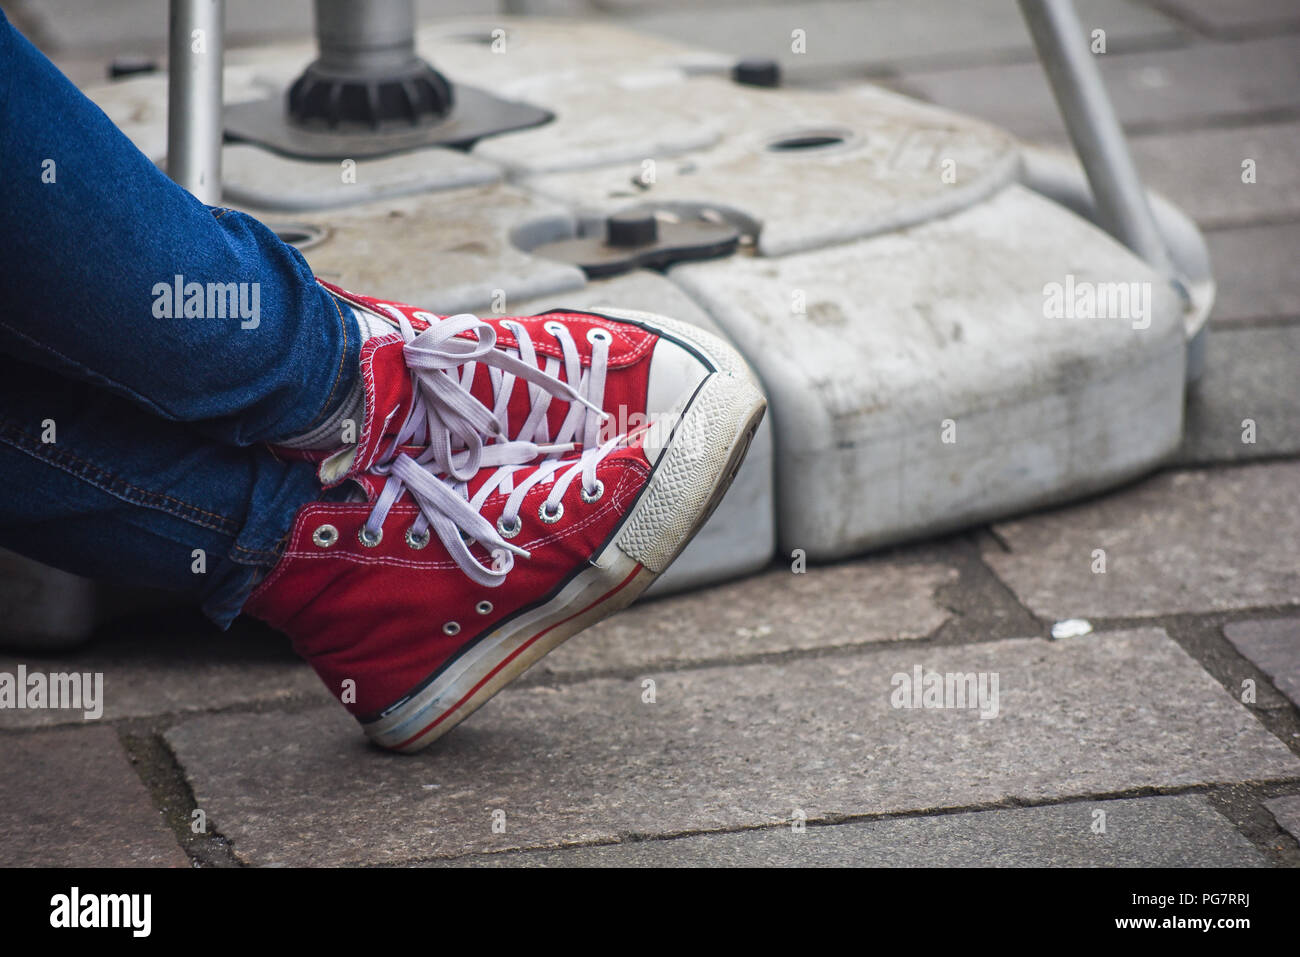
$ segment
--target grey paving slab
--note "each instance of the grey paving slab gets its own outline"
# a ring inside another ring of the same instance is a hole
[[[1107,54],[1099,58],[1102,75],[1121,122],[1130,127],[1202,124],[1232,116],[1300,108],[1300,36],[1285,35],[1236,43],[1198,45],[1179,49]],[[1040,66],[1036,63],[1015,64],[906,73],[897,85],[944,106],[979,116],[1027,137],[1062,136],[1064,128]]]
[[[904,818],[804,828],[783,827],[548,851],[484,855],[458,859],[456,865],[479,867],[802,867],[1266,867],[1265,858],[1199,795],[1179,795]]]
[[[0,672],[16,675],[19,664],[25,666],[28,674],[103,674],[103,720],[225,708],[238,705],[269,704],[293,699],[317,697],[327,701],[328,694],[307,664],[293,654],[284,640],[263,629],[240,626],[236,632],[219,634],[201,626],[192,631],[172,613],[172,633],[99,639],[85,648],[56,657],[0,652]],[[83,710],[17,710],[1,709],[0,728],[33,727],[86,722]]]
[[[1233,622],[1224,626],[1224,634],[1243,655],[1249,659],[1272,680],[1275,686],[1296,706],[1300,708],[1300,616],[1287,618]]]
[[[1206,236],[1217,284],[1216,299],[1211,319],[1224,321],[1266,318],[1300,318],[1300,270],[1297,266],[1297,252],[1300,248],[1300,223],[1279,224],[1210,231]]]
[[[718,73],[728,71],[733,58],[707,50],[698,38],[689,38],[683,43],[601,18],[582,19],[517,17],[497,15],[444,19],[424,25],[417,32],[417,48],[456,80],[486,87],[506,96],[533,97],[550,85],[585,73],[604,76],[607,86],[652,88],[665,71]]]
[[[1032,46],[1017,6],[994,0],[920,0],[833,0],[826,2],[746,6],[742,14],[733,7],[712,5],[657,11],[630,17],[625,21],[629,26],[739,55],[777,58],[794,75],[801,71],[825,73],[902,64],[972,62],[1009,57],[1032,57]],[[1093,0],[1081,6],[1086,29],[1104,28],[1113,47],[1129,42],[1167,42],[1181,35],[1182,29],[1158,12],[1119,0]],[[796,52],[792,32],[803,30],[803,52]]]
[[[1129,140],[1133,156],[1146,185],[1172,200],[1204,228],[1221,227],[1300,218],[1300,123],[1291,122],[1133,136]],[[1253,161],[1254,183],[1243,181],[1245,162]]]
[[[870,558],[796,573],[788,566],[706,591],[640,604],[588,629],[546,657],[538,667],[558,674],[605,669],[640,669],[645,670],[799,649],[825,648],[924,637],[952,617],[935,592],[958,578],[955,568],[937,564],[904,564]]]
[[[96,727],[0,735],[0,847],[0,866],[87,867],[184,867],[189,863],[133,769],[115,733],[107,727]]]
[[[1203,378],[1189,390],[1186,411],[1184,440],[1176,461],[1185,464],[1205,464],[1242,461],[1300,452],[1300,376],[1296,375],[1297,357],[1300,353],[1300,324],[1275,327],[1249,328],[1213,328],[1208,332]]]
[[[304,249],[304,255],[316,275],[353,291],[409,303],[443,313],[484,310],[502,295],[507,302],[581,288],[585,278],[577,267],[528,255],[517,248],[515,236],[532,236],[536,242],[570,237],[576,228],[570,213],[509,186],[491,185],[370,203],[338,210],[292,213],[292,221],[319,227],[327,235],[322,243]],[[257,216],[274,222],[276,215],[253,209]]]
[[[1162,631],[1152,629],[1054,641],[1017,639],[963,646],[896,647],[873,653],[664,673],[657,676],[653,705],[641,680],[597,679],[563,686],[510,688],[430,751],[403,759],[368,747],[351,718],[335,707],[274,717],[232,714],[195,717],[166,734],[210,822],[232,841],[235,854],[248,863],[398,862],[478,852],[740,828],[786,822],[798,808],[814,823],[830,816],[957,808],[1016,798],[1038,801],[1113,793],[1140,787],[1182,787],[1211,782],[1279,779],[1300,774],[1300,761]],[[918,667],[949,673],[999,675],[999,716],[982,720],[974,709],[894,709],[890,698]]]
[[[1300,538],[1300,514],[1294,506],[1300,486],[1300,463],[1286,462],[1214,470],[1164,473],[1125,490],[1073,506],[995,525],[995,531],[1010,552],[993,543],[985,547],[984,558],[1024,604],[1044,619],[1148,616],[1300,603],[1300,565],[1296,551]],[[1092,571],[1103,557],[1105,573]]]
[[[1265,802],[1265,806],[1274,817],[1280,827],[1293,837],[1300,844],[1300,795],[1290,795],[1273,799]]]
[[[1300,7],[1292,0],[1192,0],[1160,0],[1161,6],[1168,12],[1191,24],[1197,29],[1215,36],[1231,37],[1250,36],[1279,30],[1300,28]]]

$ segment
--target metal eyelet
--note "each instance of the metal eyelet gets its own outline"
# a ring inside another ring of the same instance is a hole
[[[491,613],[494,606],[490,601],[484,600],[480,600],[476,605],[475,611],[480,615],[486,615]]]
[[[596,502],[603,496],[605,489],[603,481],[596,479],[595,488],[589,493],[585,485],[581,489],[580,494],[583,501],[589,504]]]
[[[416,551],[425,548],[429,543],[432,535],[428,529],[420,536],[416,536],[411,528],[408,528],[405,533],[405,539],[408,546]]]
[[[504,538],[509,539],[516,537],[522,529],[522,521],[520,516],[516,515],[513,524],[509,526],[504,524],[504,515],[497,519],[496,526],[498,531]]]
[[[442,626],[442,631],[449,636],[455,636],[460,632],[461,627],[457,621],[449,621]]]
[[[539,517],[545,524],[553,524],[559,521],[564,513],[564,507],[562,502],[556,503],[555,511],[552,512],[547,510],[547,504],[544,500],[540,506],[538,512]]]
[[[588,330],[587,335],[587,340],[593,344],[599,342],[612,343],[612,334],[606,329],[595,327]]]
[[[561,330],[562,332],[565,328],[563,324],[554,320],[549,320],[543,324],[543,329],[548,333],[552,335],[558,335]]]
[[[378,546],[382,540],[383,536],[382,527],[372,536],[364,524],[358,531],[358,538],[361,544],[366,547],[371,548]]]
[[[339,535],[337,528],[331,524],[323,524],[315,529],[312,535],[312,539],[315,544],[322,548],[327,548],[332,546],[338,541]]]

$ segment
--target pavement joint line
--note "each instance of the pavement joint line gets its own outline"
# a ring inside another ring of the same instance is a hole
[[[117,725],[115,729],[132,767],[148,792],[155,807],[163,816],[167,827],[194,867],[243,867],[233,853],[231,842],[218,831],[210,818],[205,820],[206,834],[196,834],[191,830],[192,815],[198,806],[182,767],[160,732],[148,727],[128,727],[145,723],[139,719]]]
[[[1210,317],[1209,321],[1210,327],[1216,331],[1231,331],[1235,329],[1246,329],[1283,328],[1295,325],[1300,325],[1300,316],[1264,316],[1250,316],[1232,319]],[[1281,460],[1291,458],[1300,457],[1299,453],[1275,453],[1274,458]],[[1257,461],[1262,459],[1251,459]]]
[[[1233,28],[1220,29],[1169,0],[1146,0],[1144,5],[1177,24],[1212,42],[1225,43],[1254,39],[1263,39],[1275,36],[1300,32],[1300,16],[1289,22],[1255,25],[1248,24]]]
[[[1260,784],[1224,784],[1215,787],[1205,794],[1211,806],[1220,814],[1241,834],[1256,846],[1274,866],[1300,867],[1300,843],[1283,829],[1264,805],[1265,801],[1276,797],[1300,793],[1295,784],[1284,782],[1272,782]]]
[[[1225,782],[1167,787],[1150,786],[1037,800],[1010,797],[999,801],[947,807],[871,813],[827,815],[806,819],[806,827],[835,827],[901,819],[914,819],[952,816],[1001,810],[1015,810],[1057,806],[1080,805],[1105,801],[1202,794],[1209,798],[1215,790],[1225,787],[1263,787],[1271,791],[1260,799],[1258,810],[1267,816],[1261,800],[1293,792],[1300,784],[1300,777],[1259,782]],[[408,867],[428,863],[437,863],[505,856],[524,856],[535,853],[652,842],[664,842],[705,836],[779,830],[790,827],[789,821],[712,829],[695,829],[659,834],[628,832],[613,840],[596,840],[450,855],[427,855],[375,866]],[[1252,838],[1229,820],[1248,840]]]
[[[1252,214],[1240,220],[1235,219],[1211,218],[1197,224],[1203,233],[1209,234],[1219,232],[1228,232],[1253,227],[1282,226],[1300,223],[1300,216],[1292,212],[1283,211],[1276,214],[1268,214],[1260,215]]]
[[[298,694],[270,700],[234,702],[226,705],[183,711],[162,711],[146,715],[135,715],[95,720],[94,725],[119,728],[141,722],[159,725],[156,730],[161,732],[193,718],[234,714],[294,714],[318,708],[332,700],[320,695]],[[16,727],[0,727],[0,736],[15,736],[58,728],[88,726],[93,723],[70,716],[67,720],[45,724]]]
[[[1166,473],[1220,471],[1232,468],[1244,468],[1252,466],[1294,462],[1300,458],[1300,452],[1265,452],[1246,458],[1228,458],[1171,464],[1158,471],[1142,477],[1143,480],[1157,477]]]
[[[1015,638],[1035,638],[1050,642],[1050,623],[1016,603],[1023,615],[1037,624],[1031,628],[1012,623],[994,630],[983,627],[963,632],[962,606],[943,603],[956,616],[923,637],[884,639],[867,643],[849,643],[702,659],[686,662],[653,662],[637,668],[620,667],[559,673],[547,672],[544,665],[518,679],[511,687],[570,687],[598,680],[634,681],[651,674],[676,674],[719,668],[782,664],[794,661],[863,656],[902,648],[929,649],[980,645]],[[1233,621],[1300,614],[1300,605],[1273,605],[1207,612],[1194,612],[1146,617],[1090,618],[1095,634],[1155,627],[1163,628],[1174,641],[1191,623],[1219,629],[1218,648],[1233,657],[1235,665],[1280,696],[1268,678],[1238,652],[1221,634],[1222,625]],[[322,696],[296,695],[273,700],[236,702],[220,707],[110,719],[98,723],[117,728],[146,720],[158,734],[175,725],[202,716],[230,714],[290,714],[311,711],[328,703]],[[81,726],[86,722],[71,718],[66,722],[15,728],[0,728],[0,735],[22,735],[58,727]],[[948,563],[958,568],[963,577],[942,588],[960,591],[971,590],[962,565],[949,556]],[[979,563],[989,578],[985,585],[994,585],[1005,592],[1009,603],[1015,596],[987,565]],[[1207,669],[1231,693],[1237,689],[1229,686],[1225,671]],[[1207,663],[1184,646],[1204,668]],[[1300,744],[1290,744],[1291,748],[1300,756]],[[1234,682],[1243,675],[1231,673]],[[1250,710],[1258,715],[1262,708]]]

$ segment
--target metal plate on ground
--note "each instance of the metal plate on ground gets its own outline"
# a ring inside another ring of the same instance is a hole
[[[283,154],[308,159],[336,159],[370,157],[433,146],[467,147],[485,137],[546,123],[552,118],[549,112],[529,104],[501,98],[483,90],[457,82],[455,89],[455,104],[448,116],[439,122],[413,126],[387,125],[376,131],[348,132],[292,125],[287,120],[284,97],[280,96],[228,105],[225,111],[226,139],[252,142]]]

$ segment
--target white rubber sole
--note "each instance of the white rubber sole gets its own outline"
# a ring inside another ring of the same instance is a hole
[[[706,521],[732,483],[767,406],[742,359],[737,366],[707,376],[683,412],[673,436],[660,454],[648,483],[630,514],[603,550],[552,599],[516,617],[485,636],[424,687],[363,729],[379,746],[405,753],[417,752],[445,734],[566,639],[630,604],[664,571]],[[659,325],[664,317],[639,314]],[[708,356],[717,365],[714,348],[708,348]],[[713,339],[707,332],[685,327]],[[722,356],[733,352],[724,344]],[[673,338],[683,338],[672,328]]]

